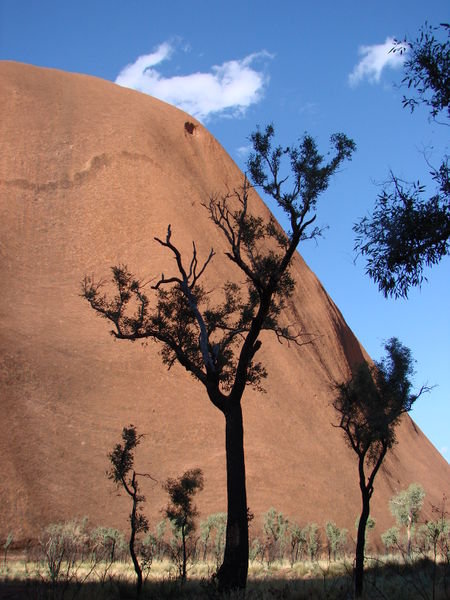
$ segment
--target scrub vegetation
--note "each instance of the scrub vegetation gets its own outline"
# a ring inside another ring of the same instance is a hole
[[[136,598],[136,575],[128,544],[128,534],[109,527],[90,528],[87,518],[50,525],[43,531],[37,544],[23,549],[11,547],[0,569],[0,598],[7,589],[7,598],[47,598],[51,599],[94,598]],[[316,523],[299,524],[271,506],[267,512],[252,521],[250,529],[250,550],[249,579],[246,591],[232,592],[226,598],[276,599],[321,598],[333,599],[351,598],[354,590],[353,563],[356,543],[355,534],[330,521],[320,525]],[[372,530],[366,538],[364,598],[397,598],[430,600],[450,598],[450,522],[444,496],[441,506],[433,508],[434,520],[425,522],[420,516],[424,495],[420,484],[413,484],[406,490],[402,490],[391,499],[391,507],[399,526],[380,534]],[[135,540],[134,548],[142,569],[142,583],[139,589],[140,598],[220,598],[215,575],[223,557],[225,538],[225,515],[220,513],[201,518],[190,505],[189,534],[185,539],[184,572],[180,565],[180,526],[165,518]],[[198,473],[191,471],[170,483],[180,485],[188,479],[199,483]],[[382,554],[375,552],[381,541],[386,549]],[[411,527],[406,514],[413,514]],[[196,484],[194,492],[202,489]]]

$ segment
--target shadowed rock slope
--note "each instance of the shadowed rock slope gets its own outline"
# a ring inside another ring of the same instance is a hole
[[[0,270],[2,286],[0,309],[0,457],[0,539],[13,530],[16,539],[34,538],[47,523],[87,515],[92,524],[125,527],[128,504],[105,477],[108,452],[119,439],[122,427],[132,422],[146,436],[138,450],[137,467],[161,481],[198,465],[205,471],[206,487],[197,501],[203,515],[225,509],[224,417],[211,405],[201,385],[176,365],[168,372],[162,365],[156,345],[113,341],[106,321],[99,319],[80,297],[80,282],[85,274],[109,277],[109,266],[123,263],[147,280],[173,269],[173,260],[152,238],[164,235],[170,222],[175,243],[188,254],[195,239],[200,256],[205,256],[212,245],[217,253],[207,273],[208,288],[216,290],[225,279],[239,277],[223,253],[226,247],[201,204],[211,195],[239,186],[243,175],[223,149],[205,128],[181,111],[155,99],[95,78],[8,62],[0,63]],[[274,336],[264,335],[261,356],[269,372],[264,395],[247,390],[244,401],[249,508],[257,515],[272,506],[303,523],[313,520],[321,524],[330,519],[352,531],[360,506],[356,464],[339,431],[330,425],[335,419],[330,403],[329,378],[344,379],[351,363],[361,360],[364,351],[315,276],[297,254],[293,270],[297,285],[286,319],[320,335],[314,344],[299,348],[279,344]],[[392,524],[387,502],[391,495],[415,481],[422,483],[427,491],[427,510],[449,491],[449,466],[408,416],[399,428],[399,443],[379,475],[373,502],[379,532]],[[148,516],[160,520],[165,499],[159,485],[145,483]],[[254,212],[267,218],[268,210],[255,194]]]

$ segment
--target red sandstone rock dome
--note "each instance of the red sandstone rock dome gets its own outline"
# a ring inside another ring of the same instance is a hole
[[[128,507],[106,478],[107,454],[120,437],[122,427],[132,422],[146,436],[138,451],[138,465],[161,481],[194,466],[204,469],[207,484],[198,501],[203,516],[226,508],[223,417],[209,402],[202,386],[176,365],[168,372],[162,364],[156,347],[113,341],[106,326],[80,297],[80,282],[85,274],[108,275],[109,266],[121,262],[148,279],[171,267],[171,259],[153,240],[154,235],[163,236],[170,222],[175,243],[188,252],[194,239],[201,255],[206,256],[212,244],[217,254],[207,276],[211,288],[233,275],[230,262],[221,257],[226,247],[201,205],[211,194],[240,185],[242,173],[208,131],[188,115],[158,100],[99,79],[3,61],[0,65],[0,212],[0,264],[2,287],[0,322],[0,478],[0,538],[13,530],[16,540],[36,536],[46,523],[87,515],[93,524],[123,527]],[[360,507],[356,462],[338,430],[330,426],[336,418],[330,405],[329,378],[343,379],[351,363],[362,359],[363,351],[341,314],[299,255],[295,257],[293,273],[297,284],[288,315],[321,335],[315,344],[299,348],[280,345],[274,337],[264,335],[261,356],[269,372],[264,396],[248,390],[244,398],[248,500],[252,512],[257,516],[272,506],[301,522],[331,520],[352,530]],[[426,487],[428,507],[450,492],[448,464],[408,416],[399,428],[399,443],[387,459],[376,482],[372,513],[381,532],[392,524],[387,499],[414,481]],[[155,520],[165,500],[160,486],[147,486],[147,513]],[[258,198],[253,211],[267,217],[268,210]]]

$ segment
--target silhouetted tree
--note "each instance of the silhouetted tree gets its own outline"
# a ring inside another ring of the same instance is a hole
[[[320,234],[320,229],[314,226],[318,196],[328,188],[329,180],[346,158],[350,159],[355,147],[354,142],[342,134],[335,134],[330,139],[336,153],[327,163],[320,154],[313,139],[306,134],[296,147],[273,147],[274,128],[270,125],[263,132],[258,130],[250,136],[254,150],[248,161],[249,175],[255,185],[271,197],[286,214],[290,225],[290,232],[286,235],[272,218],[268,222],[250,213],[251,186],[245,177],[242,187],[221,197],[211,197],[205,208],[228,244],[227,258],[243,273],[245,285],[227,282],[223,286],[223,302],[211,307],[208,295],[200,281],[215,254],[213,248],[204,262],[200,264],[195,242],[190,259],[186,262],[172,240],[172,231],[169,225],[165,239],[154,238],[175,258],[176,272],[168,277],[164,275],[152,286],[156,296],[151,304],[142,284],[125,266],[113,267],[113,283],[117,291],[111,299],[103,292],[102,283],[86,277],[83,283],[83,295],[95,311],[114,324],[114,337],[127,340],[152,339],[161,343],[161,359],[170,368],[176,360],[195,378],[204,385],[210,400],[224,415],[227,471],[227,526],[224,559],[217,575],[220,589],[245,588],[248,566],[248,528],[242,414],[241,401],[247,385],[261,390],[261,383],[266,374],[264,367],[255,357],[262,343],[259,337],[262,330],[272,330],[280,340],[285,339],[299,344],[311,341],[311,334],[294,335],[286,328],[280,326],[278,318],[295,285],[289,271],[291,260],[300,241],[315,238]],[[282,171],[283,158],[290,164],[290,179]]]
[[[386,296],[407,297],[410,288],[421,285],[425,278],[423,268],[437,264],[450,251],[450,188],[448,156],[444,155],[440,167],[429,166],[431,176],[435,184],[435,193],[430,197],[425,196],[426,188],[420,182],[410,183],[403,181],[391,171],[389,178],[377,200],[372,214],[361,219],[353,228],[356,234],[355,250],[367,259],[366,271]],[[392,51],[402,53],[407,52],[404,65],[405,75],[402,82],[410,91],[415,90],[417,95],[410,97],[403,96],[403,105],[413,111],[418,104],[429,106],[432,118],[442,117],[447,125],[450,114],[450,45],[449,40],[450,28],[448,24],[441,24],[440,28],[424,25],[415,41],[396,41]],[[444,38],[439,40],[439,33]]]
[[[141,505],[145,502],[145,497],[139,493],[139,488],[137,476],[142,474],[135,473],[134,466],[134,450],[140,442],[142,435],[138,435],[134,425],[129,425],[129,427],[124,427],[122,431],[122,437],[123,443],[116,444],[113,450],[108,456],[111,463],[111,469],[107,472],[108,478],[114,481],[118,487],[122,487],[132,500],[132,507],[129,519],[131,530],[129,542],[129,550],[137,577],[136,590],[137,597],[139,597],[142,587],[142,569],[136,554],[135,544],[136,542],[136,537],[139,533],[148,531],[148,520],[142,513],[142,509]]]
[[[362,497],[362,510],[358,525],[355,568],[355,594],[357,598],[361,597],[363,588],[365,534],[370,512],[370,502],[374,489],[374,481],[387,452],[396,442],[396,428],[403,414],[410,411],[414,402],[427,388],[423,387],[416,395],[411,392],[412,383],[410,379],[413,374],[413,361],[410,350],[401,344],[397,338],[391,338],[385,345],[387,357],[371,366],[365,362],[355,368],[350,379],[344,383],[334,384],[337,395],[332,403],[340,418],[337,426],[343,430],[346,442],[357,455],[358,461],[359,484]]]
[[[181,557],[180,574],[182,581],[186,581],[187,567],[187,541],[189,537],[195,530],[195,519],[198,515],[198,511],[195,505],[193,505],[193,497],[197,492],[202,490],[204,485],[204,478],[201,469],[196,468],[186,471],[183,475],[176,479],[169,478],[163,486],[169,495],[170,501],[165,511],[166,516],[170,521],[181,538]]]

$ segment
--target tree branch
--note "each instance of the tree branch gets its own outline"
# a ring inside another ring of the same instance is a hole
[[[169,224],[165,242],[156,237],[154,239],[163,246],[169,248],[175,256],[178,269],[182,277],[181,279],[173,277],[168,280],[162,277],[155,286],[151,288],[158,289],[162,284],[171,283],[177,283],[184,294],[197,321],[200,330],[199,343],[204,363],[207,371],[215,372],[215,366],[214,361],[209,351],[208,342],[208,334],[205,322],[198,306],[197,300],[193,291],[195,285],[214,255],[212,248],[207,259],[200,270],[198,274],[196,273],[197,261],[195,244],[193,244],[193,257],[190,264],[190,269],[191,283],[183,266],[180,252],[171,242],[171,227]]]

